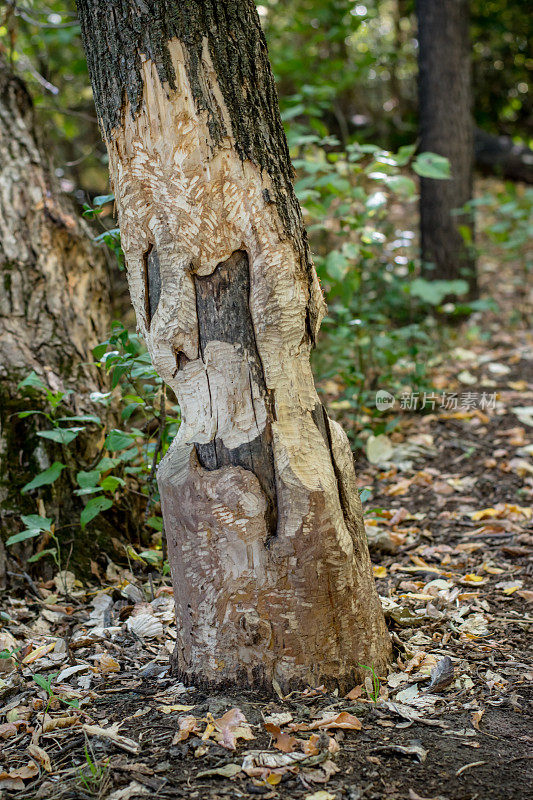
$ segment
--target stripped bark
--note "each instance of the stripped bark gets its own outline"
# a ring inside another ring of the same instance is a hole
[[[325,306],[309,255],[264,40],[252,0],[173,3],[157,0],[149,8],[135,0],[114,2],[112,15],[106,0],[78,0],[81,23],[98,113],[107,145],[133,304],[156,369],[177,395],[183,413],[180,430],[158,472],[178,621],[175,667],[183,679],[221,684],[228,681],[270,686],[275,678],[283,687],[318,681],[348,687],[365,663],[381,669],[389,659],[390,645],[372,575],[351,453],[346,436],[320,406],[308,360]]]

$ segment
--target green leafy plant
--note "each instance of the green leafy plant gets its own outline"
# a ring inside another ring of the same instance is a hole
[[[80,781],[87,790],[92,794],[100,796],[104,785],[109,774],[109,765],[106,760],[102,765],[98,762],[92,749],[89,753],[90,745],[87,739],[84,747],[84,751],[86,766],[78,769],[78,776]]]
[[[435,322],[431,313],[435,308],[445,313],[444,299],[455,292],[459,297],[469,289],[465,282],[441,282],[432,290],[432,283],[419,277],[419,266],[414,247],[415,232],[393,223],[394,209],[400,202],[406,208],[417,199],[417,188],[413,172],[422,172],[446,179],[449,165],[427,153],[415,154],[415,145],[403,146],[395,153],[370,145],[349,144],[343,150],[333,138],[309,134],[289,136],[300,178],[295,187],[308,224],[315,263],[329,306],[314,363],[320,388],[332,381],[342,390],[328,405],[342,414],[345,421],[360,418],[362,410],[373,415],[376,387],[387,386],[392,392],[409,383],[415,391],[430,389],[425,370],[435,346]],[[391,423],[378,417],[371,423],[375,432],[387,432]]]
[[[77,415],[70,413],[68,402],[70,392],[54,392],[33,372],[19,384],[20,391],[39,398],[41,407],[19,412],[20,418],[34,416],[38,425],[37,435],[61,449],[63,458],[35,475],[22,489],[22,493],[32,495],[50,489],[62,475],[67,475],[75,497],[80,497],[83,504],[79,518],[79,526],[83,529],[100,515],[113,509],[129,509],[132,497],[143,497],[145,501],[143,525],[155,541],[153,549],[142,549],[138,558],[145,564],[162,567],[163,555],[160,549],[163,524],[158,508],[159,498],[155,476],[156,464],[168,448],[180,425],[179,407],[167,407],[163,383],[151,365],[149,356],[137,335],[129,333],[123,325],[116,323],[109,338],[94,349],[94,366],[110,375],[110,392],[94,392],[88,399],[99,412]],[[9,538],[6,544],[13,545],[31,538],[45,536],[52,541],[53,546],[36,552],[29,560],[33,562],[49,554],[61,570],[60,540],[57,524],[49,517],[29,515],[21,518],[25,528]],[[79,435],[101,438],[103,445],[96,459],[88,464],[81,464],[81,449],[76,447]],[[117,416],[120,416],[120,427],[115,427]]]
[[[381,687],[380,680],[375,671],[374,667],[362,664],[359,664],[360,667],[364,669],[369,671],[371,675],[372,687],[370,691],[365,683],[365,690],[369,699],[375,704],[379,701],[380,691]]]

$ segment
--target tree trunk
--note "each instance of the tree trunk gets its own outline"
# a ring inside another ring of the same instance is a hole
[[[74,413],[79,412],[82,394],[102,387],[96,372],[84,364],[91,359],[91,348],[107,337],[110,325],[108,278],[104,254],[93,245],[87,228],[59,194],[49,173],[46,157],[36,140],[35,125],[31,100],[22,82],[13,76],[0,61],[0,279],[2,287],[0,301],[0,533],[9,534],[18,530],[20,513],[37,513],[35,494],[20,496],[20,489],[34,474],[48,467],[55,458],[49,454],[54,445],[34,436],[34,417],[19,420],[16,413],[25,407],[16,385],[33,369],[54,392],[76,385],[78,392],[69,398]],[[56,504],[67,514],[69,505],[65,498],[56,497]],[[0,555],[0,573],[5,569],[5,560]],[[18,549],[31,554],[30,546]]]
[[[473,237],[472,214],[455,212],[472,198],[474,157],[469,24],[469,0],[417,0],[419,57],[419,79],[420,151],[433,152],[449,158],[452,176],[450,180],[421,178],[420,204],[422,261],[425,278],[444,280],[464,279],[469,283],[471,297],[477,295],[477,281],[472,247],[467,245],[461,233],[461,227],[470,232],[469,239]]]
[[[108,150],[133,303],[155,367],[177,395],[182,411],[182,426],[158,472],[176,602],[178,638],[173,664],[183,680],[219,684],[236,681],[269,687],[275,679],[282,687],[323,682],[348,687],[366,663],[381,671],[390,656],[390,644],[373,579],[350,449],[346,436],[319,403],[308,359],[324,310],[323,298],[309,255],[300,210],[292,188],[292,170],[263,35],[253,0],[218,0],[140,3],[136,0],[116,2],[110,15],[107,0],[79,0],[81,23],[98,114]]]

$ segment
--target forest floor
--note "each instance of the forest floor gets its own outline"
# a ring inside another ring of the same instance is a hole
[[[243,691],[211,695],[177,683],[168,673],[168,659],[175,640],[173,607],[168,578],[119,565],[109,562],[104,576],[95,564],[92,580],[83,584],[66,572],[45,583],[28,580],[25,595],[4,595],[0,621],[0,796],[38,800],[166,798],[299,798],[329,800],[525,798],[531,785],[533,734],[529,720],[533,667],[528,652],[532,615],[532,465],[533,386],[532,341],[521,324],[511,330],[500,316],[488,321],[489,336],[453,348],[434,373],[435,408],[424,414],[395,406],[400,421],[389,437],[371,440],[357,464],[360,483],[372,493],[364,505],[375,576],[395,644],[394,662],[388,675],[371,675],[344,698],[318,688],[273,698]],[[458,394],[458,404],[441,402],[443,392]]]

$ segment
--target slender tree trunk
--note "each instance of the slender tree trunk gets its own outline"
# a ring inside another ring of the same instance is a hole
[[[231,681],[270,686],[275,678],[283,687],[324,681],[346,687],[361,673],[360,663],[382,669],[389,657],[390,645],[372,575],[349,443],[341,428],[327,416],[317,397],[308,359],[324,310],[324,302],[309,255],[300,210],[292,188],[292,170],[263,36],[253,0],[187,0],[183,2],[120,0],[110,9],[107,0],[77,0],[97,110],[107,144],[133,304],[156,369],[176,393],[182,410],[182,426],[158,473],[177,610],[178,640],[174,658],[176,670],[185,679],[219,684]]]
[[[18,419],[17,412],[26,408],[16,385],[33,370],[54,392],[75,386],[80,391],[67,398],[74,413],[82,411],[83,395],[102,387],[96,372],[85,364],[91,359],[91,348],[107,337],[110,325],[109,288],[104,254],[93,245],[88,230],[58,192],[48,170],[47,159],[37,141],[32,103],[25,87],[0,61],[0,508],[0,533],[9,534],[20,530],[20,513],[37,513],[36,494],[21,496],[20,489],[36,473],[48,467],[55,459],[52,449],[58,446],[35,437],[35,418]],[[66,486],[60,480],[54,487],[54,498],[46,497],[65,516],[71,505],[57,490]],[[19,548],[19,556],[30,555],[32,540]],[[6,561],[0,552],[0,584]],[[66,487],[70,497],[72,487]]]
[[[452,180],[421,179],[420,203],[422,260],[426,277],[430,279],[450,280],[460,278],[468,281],[471,297],[478,293],[474,257],[461,232],[461,227],[470,233],[466,235],[473,239],[473,222],[471,214],[457,212],[472,198],[474,149],[473,134],[470,45],[469,38],[469,0],[417,0],[419,56],[419,83],[420,151],[433,152],[450,159]]]

